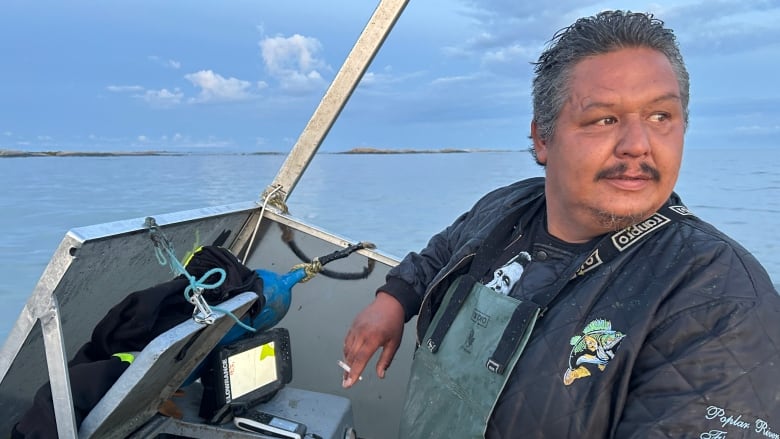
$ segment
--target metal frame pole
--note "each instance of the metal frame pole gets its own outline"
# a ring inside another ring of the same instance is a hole
[[[272,183],[263,193],[262,200],[275,188],[279,188],[276,198],[283,203],[291,193],[346,103],[408,2],[408,0],[381,0],[369,21],[337,74],[322,99]]]

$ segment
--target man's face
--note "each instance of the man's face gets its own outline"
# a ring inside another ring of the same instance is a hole
[[[682,158],[684,130],[684,116],[677,79],[668,59],[660,52],[645,48],[628,48],[587,58],[575,65],[569,83],[569,95],[560,113],[552,139],[541,140],[533,122],[531,129],[538,160],[546,165],[546,190],[549,232],[560,239],[571,242],[583,242],[601,234],[632,225],[648,217],[663,205],[670,195],[676,182]]]

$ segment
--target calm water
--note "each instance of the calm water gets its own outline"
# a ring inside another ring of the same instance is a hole
[[[0,338],[4,338],[61,239],[69,228],[256,199],[275,176],[284,156],[212,156],[91,158],[68,157],[0,159],[0,280]],[[291,213],[312,224],[353,241],[373,241],[383,252],[399,256],[423,246],[431,235],[447,225],[489,189],[526,177],[543,174],[525,152],[505,153],[385,155],[317,155],[288,201]],[[714,150],[688,149],[676,190],[691,210],[742,243],[763,263],[776,284],[780,282],[780,150]]]

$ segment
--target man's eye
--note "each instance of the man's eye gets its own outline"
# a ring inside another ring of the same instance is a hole
[[[597,125],[603,126],[607,125],[611,125],[617,123],[617,118],[613,117],[606,117],[599,119],[594,123]]]
[[[661,122],[669,119],[670,115],[667,113],[655,113],[650,116],[650,120],[656,122]]]

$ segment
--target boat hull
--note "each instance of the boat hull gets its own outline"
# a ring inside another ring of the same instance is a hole
[[[130,293],[171,279],[174,275],[167,266],[159,264],[145,217],[70,230],[56,251],[0,352],[0,412],[6,414],[0,421],[0,431],[9,431],[29,406],[36,390],[47,381],[51,381],[56,399],[68,402],[65,362],[89,339],[92,329],[108,310]],[[293,363],[293,379],[291,387],[347,397],[352,403],[356,430],[360,436],[376,438],[395,437],[413,349],[413,321],[407,324],[405,339],[385,380],[378,380],[373,372],[374,358],[359,385],[347,390],[341,388],[342,371],[336,363],[342,358],[343,338],[354,316],[373,299],[374,291],[397,260],[376,250],[361,250],[347,258],[333,262],[326,268],[337,273],[364,273],[363,279],[347,280],[318,275],[309,281],[294,286],[291,309],[279,325],[290,331]],[[178,259],[202,245],[222,245],[242,256],[247,253],[246,266],[284,273],[303,261],[300,256],[315,257],[339,250],[354,242],[275,211],[265,210],[259,227],[255,227],[261,211],[255,203],[249,202],[155,216],[155,221],[172,244]],[[60,404],[58,416],[67,418],[68,411]],[[354,237],[363,242],[368,237]]]

